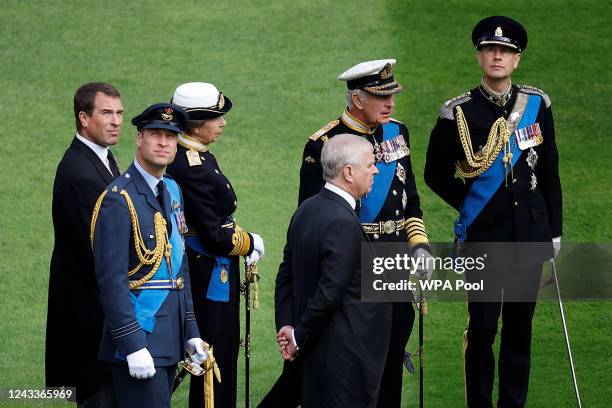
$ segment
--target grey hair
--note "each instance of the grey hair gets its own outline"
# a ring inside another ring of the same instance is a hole
[[[369,141],[362,137],[350,134],[339,134],[329,139],[324,145],[321,154],[321,163],[323,171],[323,180],[328,181],[335,179],[346,165],[359,166],[365,151],[372,152],[374,148]]]
[[[349,90],[351,89],[347,90],[346,99],[347,107],[352,110],[355,106],[352,97],[353,94],[357,94],[361,101],[364,102],[368,99],[369,94],[365,91],[361,89],[360,89]]]

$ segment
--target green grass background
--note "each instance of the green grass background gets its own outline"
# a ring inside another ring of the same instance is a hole
[[[151,103],[169,100],[176,85],[189,81],[212,81],[235,102],[223,139],[212,148],[239,195],[238,219],[244,227],[262,234],[266,243],[266,257],[260,264],[262,309],[253,313],[251,401],[258,402],[276,379],[282,365],[276,349],[273,316],[273,284],[289,219],[296,206],[301,151],[308,136],[341,113],[344,106],[344,86],[334,78],[348,67],[363,60],[393,57],[399,59],[394,73],[407,90],[398,97],[395,117],[409,124],[413,163],[431,241],[450,241],[453,211],[429,191],[422,179],[425,149],[441,103],[477,85],[480,75],[469,36],[474,23],[490,14],[508,14],[524,23],[531,40],[513,80],[545,89],[553,101],[564,191],[564,241],[612,241],[610,186],[612,154],[609,143],[611,80],[611,1],[505,1],[486,4],[476,1],[261,1],[58,1],[0,1],[0,86],[2,122],[0,160],[0,388],[18,387],[41,388],[44,381],[44,338],[49,259],[52,247],[51,192],[56,165],[75,132],[71,97],[78,86],[89,81],[112,82],[121,92],[126,117],[121,142],[113,149],[123,170],[133,158],[135,130],[128,121]],[[569,303],[566,308],[584,406],[605,407],[612,403],[609,379],[612,369],[610,329],[612,314],[609,303]],[[458,407],[464,404],[460,337],[466,322],[465,304],[432,304],[426,323],[426,404],[432,407]],[[528,405],[535,407],[575,407],[556,303],[544,302],[538,306],[534,323],[532,372]],[[417,377],[405,375],[404,406],[417,406]],[[173,397],[174,406],[186,406],[186,385]],[[3,401],[0,406],[39,406],[43,403]],[[65,364],[78,364],[77,349]]]

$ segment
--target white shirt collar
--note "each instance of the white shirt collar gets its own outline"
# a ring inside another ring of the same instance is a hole
[[[333,192],[337,194],[347,201],[352,208],[353,209],[355,209],[356,205],[356,201],[352,195],[341,188],[327,181],[324,187]]]
[[[97,155],[108,170],[112,173],[110,169],[108,158],[108,147],[104,147],[97,144],[82,136],[77,132],[75,137],[82,142],[87,146]]]
[[[147,184],[151,189],[156,197],[158,193],[157,188],[158,183],[164,178],[158,178],[148,173],[141,165],[136,158],[133,163],[135,167],[143,177]]]

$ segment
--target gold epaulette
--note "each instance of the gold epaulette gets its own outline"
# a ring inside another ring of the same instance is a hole
[[[405,227],[407,234],[407,238],[410,248],[422,243],[428,244],[428,239],[422,219],[415,217],[410,217],[405,222]]]
[[[235,231],[232,235],[232,241],[233,247],[229,254],[230,256],[234,256],[238,255],[245,256],[248,254],[251,244],[249,234],[243,230],[238,226],[236,226]]]
[[[316,141],[317,141],[320,137],[324,143],[325,142],[329,139],[326,137],[322,138],[329,130],[333,128],[339,124],[339,120],[333,120],[316,132],[309,137],[309,140]]]
[[[396,123],[401,124],[403,125],[404,123],[394,118],[390,118],[390,120]]]
[[[532,94],[541,96],[544,101],[547,108],[551,106],[551,100],[549,96],[542,90],[538,88],[532,86],[526,85],[517,85],[518,89],[523,92],[528,94]]]

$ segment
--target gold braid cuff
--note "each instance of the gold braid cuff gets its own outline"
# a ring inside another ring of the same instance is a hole
[[[428,239],[424,224],[421,218],[414,217],[410,217],[405,222],[405,227],[407,235],[407,238],[410,249],[418,244],[428,244]]]
[[[232,241],[233,247],[229,254],[230,256],[234,256],[238,255],[245,256],[248,254],[251,244],[249,234],[243,230],[238,226],[237,226],[234,233],[232,235]]]

